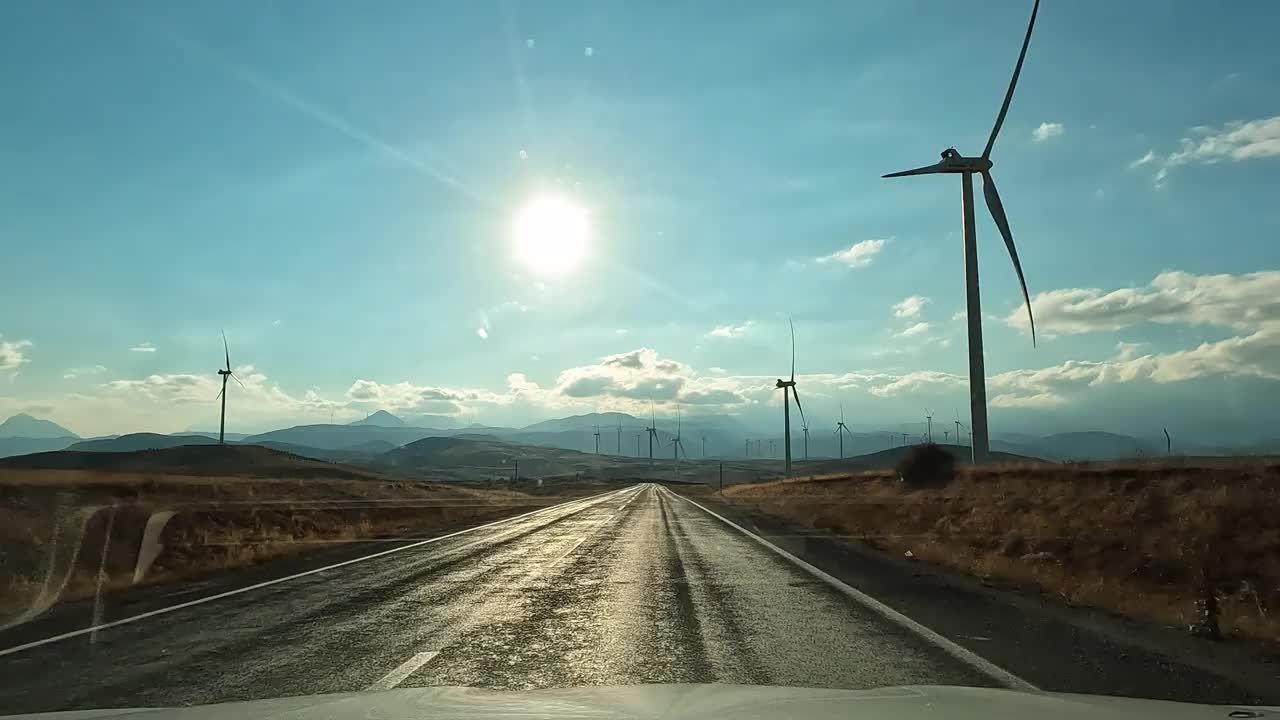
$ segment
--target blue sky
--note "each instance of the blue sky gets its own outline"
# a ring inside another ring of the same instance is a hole
[[[797,322],[802,393],[814,423],[833,415],[840,399],[859,426],[916,421],[925,406],[964,409],[966,394],[958,180],[946,176],[881,181],[881,173],[931,163],[945,146],[980,152],[1009,76],[1031,3],[850,2],[791,7],[772,3],[471,2],[431,3],[6,3],[1,7],[0,228],[6,255],[0,291],[0,415],[29,409],[85,434],[214,426],[221,330],[248,389],[233,388],[234,425],[247,429],[356,416],[380,406],[405,415],[443,412],[503,425],[595,409],[640,410],[648,397],[762,424],[776,422],[778,397],[767,385],[787,368],[787,315]],[[1107,429],[1140,433],[1165,423],[1180,431],[1238,437],[1280,393],[1280,207],[1271,199],[1280,177],[1280,66],[1271,30],[1280,16],[1274,3],[1124,3],[1045,0],[1018,93],[992,159],[1044,335],[1037,349],[1018,323],[1018,287],[994,227],[982,212],[978,223],[992,426],[997,430]],[[575,271],[545,278],[519,262],[512,249],[512,221],[533,196],[564,197],[590,214],[587,254]]]

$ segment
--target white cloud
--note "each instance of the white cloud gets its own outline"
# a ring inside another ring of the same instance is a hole
[[[482,339],[487,339],[489,335],[488,330],[484,327],[478,327],[477,330],[477,335]]]
[[[1053,122],[1042,122],[1039,126],[1032,131],[1032,137],[1037,142],[1043,142],[1049,139],[1063,135],[1064,131],[1064,124]]]
[[[1280,321],[1280,271],[1266,271],[1237,275],[1198,275],[1177,271],[1159,273],[1147,287],[1118,289],[1109,292],[1094,288],[1067,288],[1040,293],[1031,301],[1039,326],[1048,333],[1075,334],[1099,331],[1111,331],[1144,323],[1179,324],[1194,326],[1215,326],[1248,329]],[[1010,327],[1027,329],[1027,317],[1021,307],[1004,319]]]
[[[6,341],[0,335],[0,370],[16,370],[23,364],[28,363],[29,359],[24,351],[32,346],[32,341],[26,340]]]
[[[740,337],[746,333],[756,322],[749,320],[745,322],[737,325],[729,324],[718,326],[707,333],[707,336],[731,339]]]
[[[913,337],[926,334],[931,326],[926,322],[919,322],[911,325],[899,333],[899,337]]]
[[[507,404],[509,397],[484,390],[454,389],[414,384],[409,382],[383,383],[366,379],[357,379],[344,394],[348,401],[364,406],[385,409],[391,412],[405,411],[423,413],[457,415],[463,412],[465,403]]]
[[[847,249],[841,250],[828,255],[816,258],[816,262],[823,263],[833,262],[842,264],[852,268],[859,268],[868,266],[874,258],[883,248],[886,239],[871,239],[855,243]]]
[[[630,332],[624,328],[619,328],[614,331],[616,336],[625,336]]]
[[[930,302],[929,298],[918,295],[914,295],[906,298],[893,306],[895,316],[901,318],[914,318],[919,317],[923,309],[924,305]]]
[[[1192,134],[1199,135],[1196,139],[1185,137],[1180,140],[1180,149],[1169,154],[1155,176],[1156,186],[1163,185],[1171,168],[1191,164],[1211,165],[1226,161],[1235,162],[1252,159],[1280,156],[1280,115],[1268,118],[1249,121],[1232,121],[1217,129],[1201,126],[1192,129]]]
[[[909,372],[898,376],[882,375],[875,378],[883,383],[870,388],[869,392],[873,395],[884,398],[913,393],[930,392],[930,393],[967,387],[967,380],[962,376],[944,372],[923,370]]]
[[[1128,167],[1131,169],[1135,169],[1153,162],[1156,158],[1153,150],[1148,150],[1143,156],[1131,162]]]
[[[709,368],[710,372],[717,375],[724,375],[728,372],[723,368],[714,366]]]
[[[63,376],[64,379],[73,379],[90,376],[99,375],[107,371],[107,367],[100,365],[67,369]]]
[[[157,349],[152,342],[144,342],[129,349],[133,352],[152,353],[157,351]]]
[[[992,397],[988,403],[990,407],[999,408],[1027,408],[1040,409],[1057,407],[1066,403],[1066,399],[1061,396],[1051,392],[1044,392],[1031,395],[998,394]]]

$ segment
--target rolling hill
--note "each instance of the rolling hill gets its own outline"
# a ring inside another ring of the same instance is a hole
[[[108,472],[158,473],[174,475],[207,476],[235,476],[285,478],[305,477],[367,479],[371,474],[359,469],[310,459],[262,446],[214,445],[192,445],[162,449],[125,452],[64,451],[40,453],[18,457],[0,459],[0,469],[45,470],[82,470]]]
[[[176,436],[151,433],[132,433],[113,438],[106,438],[81,441],[68,446],[67,450],[79,452],[105,452],[114,453],[161,449],[192,445],[216,445],[218,440],[200,435],[184,435]]]
[[[77,434],[51,421],[37,418],[24,413],[19,413],[0,423],[0,438],[14,438],[47,439],[68,437],[76,439],[80,438]]]

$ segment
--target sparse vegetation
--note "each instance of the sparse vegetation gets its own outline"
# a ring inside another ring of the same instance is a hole
[[[175,511],[163,526],[158,553],[138,581],[152,583],[202,575],[275,557],[360,539],[430,533],[473,525],[560,501],[558,497],[532,497],[523,493],[409,481],[299,458],[263,448],[236,449],[242,471],[237,474],[207,474],[209,467],[232,470],[226,458],[197,458],[189,465],[174,465],[175,458],[192,461],[191,448],[115,455],[110,459],[113,469],[0,469],[0,627],[13,622],[33,608],[133,585],[146,523],[158,511]],[[227,452],[214,446],[197,452]]]
[[[914,446],[904,454],[897,467],[900,478],[906,487],[911,489],[940,488],[945,487],[955,478],[955,459],[953,455],[936,444],[927,443]]]
[[[1199,621],[1196,604],[1210,591],[1218,601],[1224,633],[1280,643],[1280,464],[1272,460],[1235,463],[1113,464],[1062,466],[1032,464],[959,469],[949,486],[906,487],[894,472],[878,471],[726,487],[722,498],[756,508],[799,525],[828,529],[898,555],[905,553],[985,578],[1056,594],[1071,603],[1100,607],[1132,617],[1189,628]]]

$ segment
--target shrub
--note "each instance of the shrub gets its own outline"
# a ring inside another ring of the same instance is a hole
[[[941,447],[931,442],[911,447],[896,467],[903,484],[910,489],[937,488],[946,487],[955,477],[955,461],[953,456]]]

